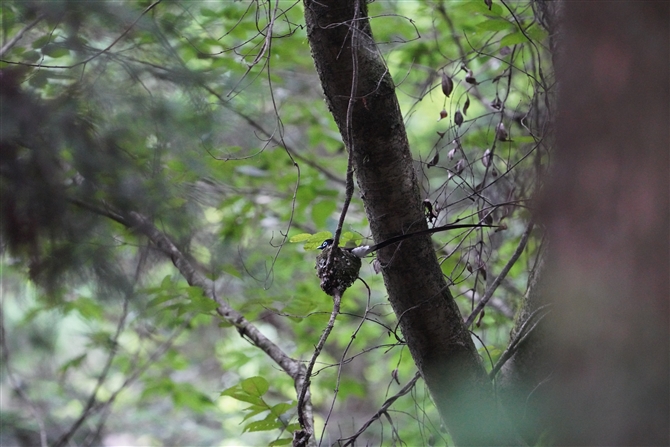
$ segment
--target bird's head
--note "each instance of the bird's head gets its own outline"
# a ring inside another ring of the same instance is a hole
[[[334,240],[329,238],[329,239],[324,240],[320,246],[316,248],[318,248],[320,250],[322,250],[333,245]]]

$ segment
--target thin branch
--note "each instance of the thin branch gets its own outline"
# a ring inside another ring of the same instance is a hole
[[[356,102],[358,79],[358,48],[360,7],[359,0],[354,0],[354,13],[349,30],[351,34],[350,39],[350,43],[352,62],[352,68],[351,87],[346,114],[345,131],[346,129],[346,145],[348,150],[347,171],[346,177],[345,198],[333,240],[333,249],[330,253],[327,261],[327,265],[331,265],[335,253],[336,253],[345,218],[354,192],[353,175],[353,155],[355,148],[355,140],[353,134],[353,109]]]
[[[128,305],[130,297],[126,294],[124,298],[122,314],[117,325],[116,331],[110,342],[111,347],[110,352],[99,376],[95,386],[91,393],[87,402],[78,419],[73,423],[68,431],[62,435],[54,445],[56,447],[68,445],[72,437],[91,414],[96,402],[99,391],[105,382],[109,373],[113,361],[116,356],[118,348],[118,340],[125,326],[126,319],[128,315]]]
[[[534,226],[534,222],[530,221],[527,226],[515,251],[500,273],[495,279],[491,285],[487,290],[484,296],[470,315],[465,321],[465,326],[469,328],[479,314],[483,309],[491,298],[493,294],[512,268],[523,252],[526,246]]]
[[[326,341],[334,326],[335,320],[339,313],[341,301],[341,293],[337,290],[333,296],[333,309],[326,327],[323,332],[320,339],[315,348],[314,352],[305,372],[305,377],[299,392],[298,405],[298,422],[308,437],[307,440],[312,439],[314,432],[313,421],[313,417],[305,410],[307,398],[311,381],[311,375],[316,361],[325,344]]]
[[[262,350],[284,370],[293,380],[298,380],[303,369],[301,363],[285,354],[279,347],[266,337],[240,313],[235,310],[223,299],[216,295],[213,282],[198,272],[189,260],[164,233],[157,229],[149,219],[142,214],[132,211],[123,215],[121,213],[77,200],[71,200],[72,203],[88,210],[112,219],[146,236],[156,247],[170,258],[181,274],[185,278],[189,285],[201,288],[204,294],[218,304],[216,311],[227,321],[236,327],[241,335],[249,339],[254,345]]]
[[[20,30],[0,48],[0,59],[7,52],[22,38],[24,34],[35,26],[44,18],[44,14],[39,14],[34,20],[25,26]]]
[[[508,360],[515,354],[519,347],[537,327],[537,325],[552,311],[548,311],[538,317],[537,321],[528,329],[528,325],[540,311],[550,306],[549,303],[533,311],[526,321],[525,320],[515,337],[510,343],[507,349],[503,353],[489,374],[489,378],[493,379]]]
[[[40,442],[40,447],[47,447],[47,436],[44,421],[37,408],[13,374],[10,365],[10,351],[7,344],[4,320],[4,310],[2,305],[0,303],[0,344],[2,348],[2,359],[5,366],[8,381],[12,389],[27,405],[39,428]]]
[[[367,290],[367,298],[366,307],[362,318],[361,318],[357,327],[352,333],[350,339],[341,356],[340,361],[338,364],[338,369],[335,389],[332,396],[331,403],[328,414],[325,419],[324,424],[319,441],[320,446],[322,441],[336,402],[340,387],[342,372],[342,367],[348,362],[346,358],[348,353],[363,325],[367,319],[367,315],[370,310],[371,290],[365,281],[361,277],[360,280],[365,286]]]
[[[67,69],[73,68],[82,65],[86,64],[92,60],[107,52],[132,30],[142,17],[143,17],[163,0],[157,0],[146,7],[134,21],[115,39],[108,46],[85,59],[70,65],[49,65],[28,63],[3,60],[1,61],[10,64],[42,68]]]
[[[359,436],[366,431],[371,424],[382,417],[397,399],[410,392],[414,387],[417,381],[421,378],[421,374],[418,371],[413,378],[396,394],[385,401],[378,411],[369,419],[364,424],[355,434],[347,438],[341,439],[338,441],[342,441],[346,440],[347,442],[343,444],[343,447],[354,445],[354,443]]]
[[[99,376],[96,384],[80,416],[72,425],[69,430],[58,439],[54,446],[63,446],[69,444],[72,437],[89,416],[93,414],[97,403],[96,400],[99,392],[108,376],[113,361],[117,354],[119,345],[118,341],[124,329],[129,310],[128,306],[131,296],[127,293],[124,297],[122,312],[114,335],[110,341],[111,349],[106,362]],[[140,256],[135,269],[134,280],[134,284],[138,283],[141,272],[147,258],[148,250],[141,250]],[[98,433],[102,428],[102,421],[98,428]]]

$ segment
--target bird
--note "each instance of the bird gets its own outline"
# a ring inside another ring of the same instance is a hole
[[[453,223],[441,226],[404,234],[390,238],[377,244],[371,245],[363,245],[351,248],[342,248],[342,250],[352,254],[359,258],[363,258],[369,254],[389,245],[396,243],[414,236],[426,234],[431,234],[442,231],[465,228],[490,227],[498,227],[493,225],[479,224],[460,224]],[[321,245],[316,248],[323,250],[333,245],[334,241],[331,237],[323,241]]]

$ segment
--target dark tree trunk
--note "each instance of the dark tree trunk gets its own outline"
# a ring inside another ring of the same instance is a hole
[[[559,108],[553,177],[541,206],[551,243],[545,281],[549,300],[555,303],[552,334],[556,347],[547,354],[554,364],[550,419],[556,423],[555,445],[669,445],[670,412],[668,307],[670,259],[668,181],[669,172],[670,74],[669,47],[670,5],[666,2],[565,2],[561,48],[556,71],[559,88]]]
[[[330,109],[352,156],[353,166],[375,241],[379,242],[400,234],[427,228],[417,181],[402,118],[391,77],[372,39],[364,0],[305,0],[308,36],[316,66]],[[492,387],[454,300],[446,284],[428,235],[382,249],[378,255],[390,301],[399,320],[402,334],[446,424],[455,441],[460,445],[517,445],[519,441],[498,409]],[[355,77],[356,83],[352,93],[352,81]]]

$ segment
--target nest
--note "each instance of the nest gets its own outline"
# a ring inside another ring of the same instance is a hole
[[[326,264],[329,256],[332,250],[332,245],[323,249],[321,253],[317,256],[316,265],[317,275],[321,280],[320,285],[323,291],[329,295],[334,296],[336,292],[342,293],[354,283],[358,276],[362,263],[359,257],[346,250],[336,248],[331,266],[328,268]]]

